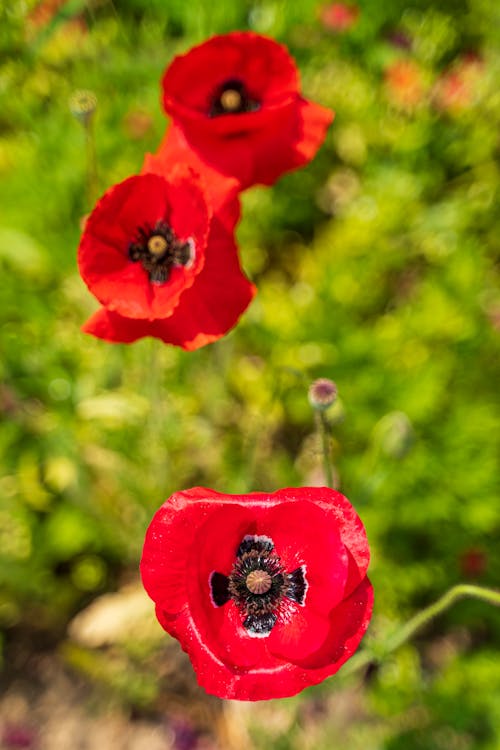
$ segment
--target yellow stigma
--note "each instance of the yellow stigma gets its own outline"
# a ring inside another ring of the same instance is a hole
[[[148,241],[147,245],[149,252],[153,255],[157,257],[161,256],[166,250],[168,246],[166,239],[160,235],[153,235]]]
[[[250,572],[246,578],[246,585],[249,591],[254,594],[265,594],[270,590],[272,583],[272,579],[269,573],[264,570],[255,570]]]
[[[233,89],[228,89],[222,93],[220,98],[220,102],[223,109],[228,112],[235,112],[240,108],[242,103],[242,99],[241,95],[237,90]]]

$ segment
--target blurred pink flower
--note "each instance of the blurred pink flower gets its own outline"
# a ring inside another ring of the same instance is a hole
[[[320,19],[324,27],[330,31],[337,33],[344,33],[353,27],[356,23],[360,13],[359,7],[355,5],[350,5],[343,3],[332,3],[320,9]]]
[[[454,65],[440,76],[433,89],[433,100],[436,107],[441,110],[454,114],[460,113],[473,105],[476,95],[477,89],[483,70],[483,63],[477,55],[469,54],[458,59]]]

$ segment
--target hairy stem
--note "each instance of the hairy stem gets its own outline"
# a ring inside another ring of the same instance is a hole
[[[374,662],[379,662],[406,642],[429,623],[462,598],[475,598],[500,607],[500,592],[493,589],[467,584],[458,584],[450,589],[435,602],[419,612],[397,630],[381,644],[375,648],[365,649],[353,657],[342,672],[346,676]]]

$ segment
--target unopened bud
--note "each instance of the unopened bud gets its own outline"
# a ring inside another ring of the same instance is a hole
[[[335,401],[337,397],[337,386],[332,380],[325,378],[321,378],[314,381],[310,386],[308,392],[308,396],[309,402],[313,409],[321,411],[328,409]]]
[[[69,108],[74,117],[78,120],[85,126],[89,123],[94,113],[97,106],[97,98],[93,92],[88,90],[78,90],[73,93],[69,101]]]

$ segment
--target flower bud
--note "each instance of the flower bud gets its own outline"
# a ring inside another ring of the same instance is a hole
[[[69,108],[74,117],[81,122],[84,126],[88,125],[94,113],[97,106],[97,98],[93,92],[88,90],[77,90],[71,95],[69,102]]]
[[[327,409],[333,404],[337,397],[337,386],[332,380],[325,378],[321,378],[314,381],[310,386],[308,392],[308,400],[313,409],[320,411],[323,411]]]

